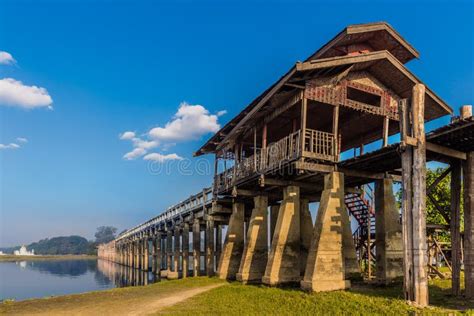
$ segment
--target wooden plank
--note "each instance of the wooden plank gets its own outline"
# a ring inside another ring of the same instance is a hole
[[[461,245],[460,222],[461,194],[461,162],[456,160],[451,165],[452,169],[450,186],[451,190],[451,219],[450,223],[451,241],[452,279],[452,294],[456,296],[460,295],[461,290],[460,287],[461,258]]]
[[[467,155],[463,152],[446,147],[438,144],[427,142],[426,145],[426,150],[452,158],[463,160],[466,160]]]
[[[300,160],[300,161],[295,162],[295,168],[298,169],[308,171],[320,172],[324,173],[333,172],[334,170],[334,166],[329,165],[325,165],[316,163],[304,162]]]

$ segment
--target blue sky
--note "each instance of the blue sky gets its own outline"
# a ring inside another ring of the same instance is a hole
[[[4,57],[4,64],[0,65],[0,78],[8,87],[20,88],[22,107],[0,104],[0,144],[16,143],[20,147],[0,149],[0,247],[26,243],[50,236],[79,234],[91,239],[97,226],[113,225],[121,230],[143,221],[210,184],[211,175],[193,175],[191,176],[176,172],[180,161],[171,158],[192,159],[192,154],[220,124],[221,126],[290,68],[298,60],[304,59],[349,24],[387,20],[420,52],[420,59],[408,63],[408,67],[456,110],[461,104],[473,104],[473,2],[159,2],[159,1],[0,1],[0,51],[8,52],[14,60]],[[122,157],[132,150],[134,141],[118,139],[125,131],[135,132],[124,137],[135,138],[136,149],[140,141],[156,141],[141,156],[130,161]],[[167,156],[173,163],[168,173],[150,173],[150,161],[142,158],[151,152],[162,156],[148,156],[157,160]],[[183,125],[185,130],[197,123],[201,128],[196,134],[181,133]],[[38,100],[25,99],[33,85],[47,90],[33,90]],[[449,120],[447,117],[429,125],[430,129]],[[181,103],[187,103],[177,118],[176,114]],[[154,127],[156,139],[148,134]],[[48,95],[52,100],[51,109],[48,108]]]

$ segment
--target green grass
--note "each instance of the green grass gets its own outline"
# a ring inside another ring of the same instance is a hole
[[[295,315],[326,314],[334,315],[343,314],[353,314],[358,315],[375,314],[379,315],[416,313],[429,314],[444,314],[462,311],[474,314],[474,302],[468,302],[462,298],[456,299],[449,295],[450,287],[450,280],[443,280],[430,283],[430,297],[432,306],[425,309],[416,308],[406,303],[402,296],[401,284],[385,287],[380,287],[356,283],[350,291],[340,291],[321,293],[306,293],[298,289],[286,288],[272,288],[254,285],[245,285],[235,282],[223,287],[217,288],[192,298],[183,304],[173,306],[165,310],[165,313],[183,315],[195,314],[230,315]]]

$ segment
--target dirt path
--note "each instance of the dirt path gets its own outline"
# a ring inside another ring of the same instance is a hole
[[[145,315],[154,314],[168,307],[182,302],[194,296],[224,285],[227,283],[217,283],[208,285],[198,286],[194,286],[190,288],[176,288],[167,290],[163,292],[157,291],[153,291],[146,286],[141,289],[131,289],[134,294],[123,294],[112,292],[98,293],[89,293],[85,295],[76,295],[60,297],[51,299],[37,300],[30,302],[21,302],[12,308],[6,308],[0,309],[0,314],[9,315],[106,315]]]
[[[127,312],[124,314],[131,315],[147,315],[158,312],[162,310],[167,307],[174,305],[192,297],[218,287],[219,287],[225,284],[217,284],[199,288],[193,289],[185,291],[169,296],[160,298],[147,304],[143,306],[137,310],[134,309]]]

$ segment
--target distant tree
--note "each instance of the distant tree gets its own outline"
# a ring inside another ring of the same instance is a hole
[[[100,244],[101,243],[106,243],[111,241],[115,239],[115,235],[117,231],[117,228],[110,226],[101,226],[97,228],[97,232],[95,233],[96,243]]]

